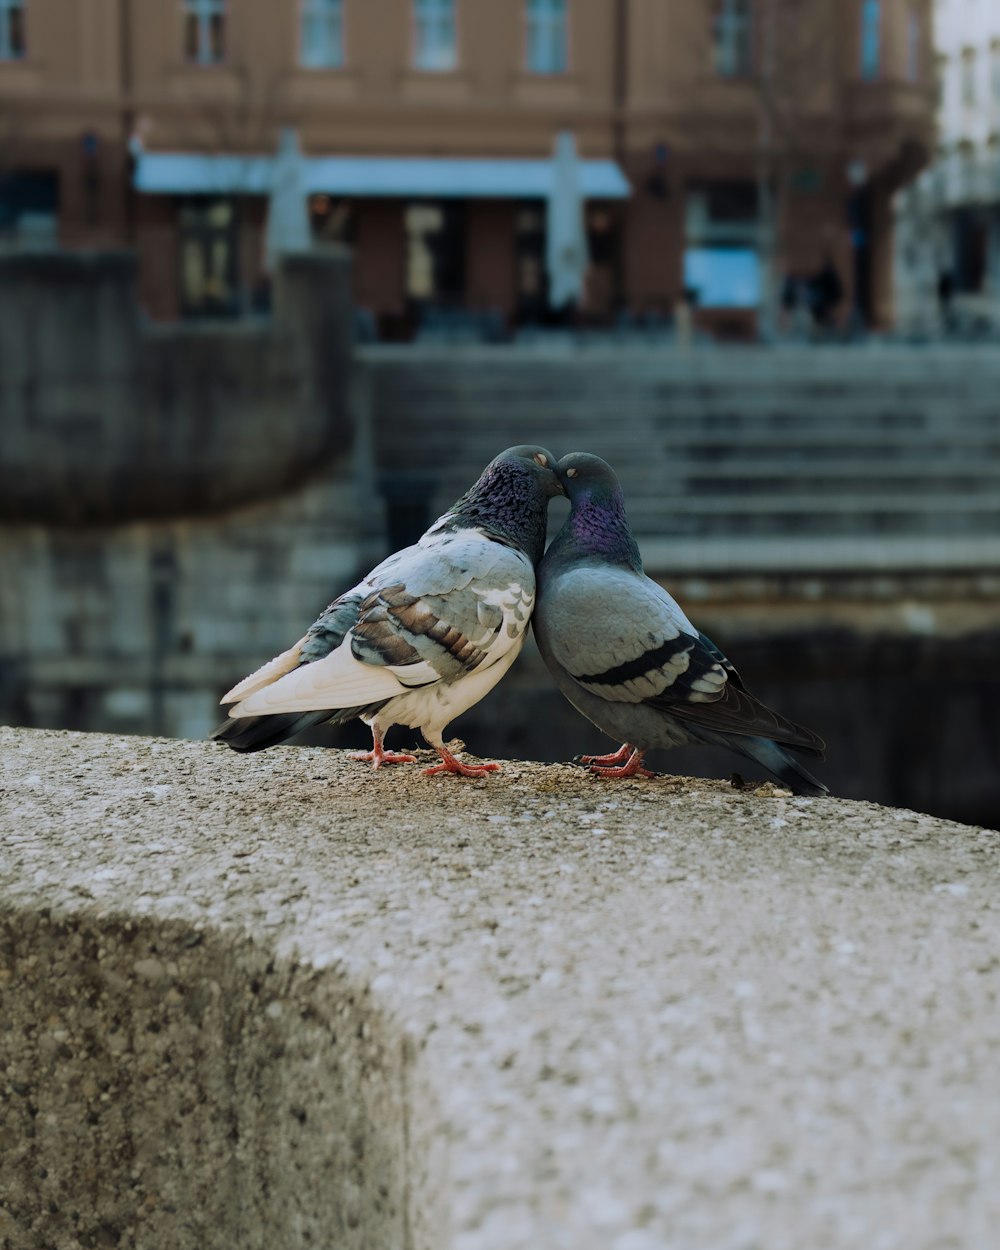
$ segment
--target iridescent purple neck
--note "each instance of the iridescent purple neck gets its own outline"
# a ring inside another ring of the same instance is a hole
[[[610,562],[624,564],[638,571],[642,569],[641,557],[630,527],[621,490],[617,488],[612,492],[595,498],[592,494],[582,492],[574,497],[570,516],[566,525],[573,547],[580,553],[597,555]]]

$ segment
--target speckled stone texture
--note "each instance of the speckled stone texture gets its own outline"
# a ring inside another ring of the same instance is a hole
[[[136,1247],[140,1250],[805,1250],[988,1250],[1000,1225],[1000,834],[861,803],[788,798],[770,787],[740,793],[719,782],[666,779],[601,784],[570,767],[510,764],[490,779],[424,778],[410,765],[373,773],[340,753],[287,747],[244,758],[211,744],[0,729],[0,1246],[5,1250]]]

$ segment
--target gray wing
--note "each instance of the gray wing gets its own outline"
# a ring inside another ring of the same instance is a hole
[[[349,631],[357,622],[361,607],[375,586],[387,584],[399,575],[399,570],[405,569],[409,560],[419,558],[420,548],[418,544],[394,553],[381,562],[359,583],[330,603],[311,626],[299,644],[300,654],[299,663],[308,663],[322,658],[340,646]]]
[[[705,701],[717,698],[728,677],[724,665],[700,643],[698,632],[672,598],[646,576],[614,567],[580,565],[560,575],[551,588],[547,586],[535,624],[543,624],[548,647],[561,667],[583,688],[610,702],[640,703],[669,694],[686,701]]]
[[[365,707],[383,703],[414,688],[453,682],[480,667],[488,668],[505,657],[512,659],[522,645],[534,598],[534,573],[529,559],[519,552],[493,542],[474,530],[439,536],[436,542],[423,542],[382,565],[352,592],[330,607],[307,637],[235,688],[225,701],[237,701],[230,714],[235,719],[271,714]],[[327,648],[343,630],[343,641],[320,657],[302,661],[303,648]]]
[[[533,605],[535,582],[531,563],[522,553],[491,541],[474,531],[462,531],[427,539],[408,551],[408,560],[376,571],[380,575],[359,607],[351,643],[352,652],[363,664],[392,666],[402,681],[408,682],[406,669],[451,681],[487,662],[492,663],[524,634]]]
[[[512,552],[477,535],[466,532],[435,541],[424,540],[392,555],[378,565],[359,583],[326,607],[301,640],[299,663],[308,663],[324,657],[339,646],[364,616],[364,635],[376,641],[372,655],[363,654],[366,644],[358,643],[354,654],[370,663],[412,663],[415,656],[403,651],[399,643],[393,649],[386,633],[376,628],[380,620],[391,621],[396,613],[404,614],[420,600],[440,624],[451,613],[461,630],[466,629],[480,639],[484,637],[472,620],[485,627],[496,627],[502,618],[502,609],[484,602],[483,580],[491,576],[526,579]],[[436,628],[423,609],[409,613],[418,638]],[[386,657],[379,660],[377,640],[385,635]],[[392,649],[399,659],[386,658]]]
[[[547,648],[566,673],[584,690],[611,703],[644,704],[690,723],[720,732],[763,736],[809,751],[823,751],[823,741],[811,731],[797,725],[769,709],[747,691],[734,667],[711,640],[699,632],[667,592],[641,574],[605,566],[580,566],[563,573],[545,593],[536,623],[543,619]]]

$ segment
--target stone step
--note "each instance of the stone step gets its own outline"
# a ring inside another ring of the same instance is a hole
[[[1000,534],[1000,489],[980,495],[947,493],[882,491],[877,494],[860,495],[856,492],[762,493],[751,495],[698,494],[676,489],[674,483],[662,482],[657,490],[631,489],[627,491],[628,514],[636,534],[737,534],[788,533],[791,526],[797,535],[876,534]],[[450,475],[439,479],[429,511],[436,515],[444,511],[466,488],[467,476]]]
[[[860,403],[869,407],[937,404],[952,404],[957,400],[988,406],[992,385],[979,379],[974,388],[965,389],[958,384],[945,387],[924,386],[903,392],[855,385],[835,388],[790,387],[778,384],[766,389],[735,384],[702,389],[641,382],[617,375],[610,380],[602,377],[535,377],[528,375],[465,378],[452,377],[426,378],[418,376],[376,380],[379,395],[422,399],[454,396],[464,400],[488,400],[499,393],[512,398],[551,395],[614,403],[622,397],[702,406],[740,401],[749,409],[772,406],[776,399],[812,411],[827,406]]]
[[[718,542],[739,534],[777,541],[788,535],[850,539],[990,535],[1000,531],[1000,427],[995,396],[1000,392],[1000,370],[986,358],[908,356],[810,353],[767,358],[728,353],[684,360],[605,351],[534,357],[531,352],[440,352],[430,357],[385,356],[372,373],[376,447],[383,470],[398,479],[436,480],[435,503],[443,511],[500,447],[520,442],[547,445],[557,456],[573,448],[601,454],[619,470],[635,529],[641,534],[711,537]]]
[[[631,457],[648,462],[652,450],[671,460],[685,459],[695,462],[752,456],[782,460],[797,457],[816,461],[849,460],[855,466],[860,463],[953,459],[966,456],[981,464],[984,457],[1000,462],[1000,442],[995,431],[943,441],[937,437],[892,438],[883,431],[856,431],[847,439],[820,430],[777,441],[766,432],[739,430],[724,439],[711,437],[706,430],[683,432],[653,428],[642,431],[629,430],[626,439],[620,427],[605,421],[595,425],[554,428],[538,421],[520,428],[508,422],[498,430],[494,427],[438,425],[421,425],[419,432],[383,423],[375,440],[388,455],[403,450],[407,458],[417,449],[424,456],[429,452],[439,454],[458,447],[494,454],[499,442],[507,438],[565,443],[571,437],[578,446],[584,438],[597,438],[606,446],[613,436],[618,449],[617,459]]]
[[[930,492],[911,492],[888,489],[876,501],[858,496],[856,492],[841,489],[822,498],[823,511],[839,511],[850,513],[858,509],[870,514],[914,513],[920,515],[930,512],[961,514],[971,513],[1000,515],[1000,493],[984,496]],[[809,514],[817,510],[816,494],[788,493],[750,495],[744,498],[735,498],[731,495],[689,492],[677,489],[675,483],[662,481],[655,497],[646,496],[654,506],[679,504],[703,514],[744,512],[751,513],[771,511],[775,512]],[[644,495],[640,494],[629,500],[630,513],[638,512],[643,506]]]
[[[588,451],[606,458],[623,477],[630,471],[681,476],[716,476],[749,481],[779,473],[834,480],[842,476],[894,480],[907,475],[929,481],[956,475],[993,480],[1000,472],[1000,451],[995,444],[970,442],[961,446],[874,443],[832,447],[829,443],[777,445],[772,441],[686,444],[650,437],[640,443],[611,436],[606,428],[595,436],[573,430],[570,448],[565,431],[534,430],[521,432],[507,428],[501,436],[486,433],[457,437],[432,431],[420,438],[419,449],[387,430],[380,443],[380,462],[387,468],[434,465],[458,457],[465,472],[477,472],[500,449],[500,442],[537,441],[557,454],[571,449]]]
[[[662,481],[681,485],[689,493],[722,488],[730,493],[786,490],[790,487],[842,490],[847,480],[855,489],[868,490],[889,487],[894,490],[913,489],[937,492],[987,489],[994,490],[1000,485],[1000,464],[977,464],[973,459],[963,466],[936,464],[932,462],[894,462],[888,463],[852,462],[828,463],[821,460],[743,463],[733,460],[711,465],[691,464],[672,457],[660,470],[648,469]]]
[[[525,396],[548,392],[609,400],[625,395],[700,404],[730,402],[735,396],[751,407],[772,403],[776,395],[810,408],[833,403],[859,402],[896,405],[901,403],[954,402],[955,398],[986,403],[992,387],[990,379],[977,378],[974,384],[963,384],[960,378],[945,384],[923,383],[904,388],[852,382],[826,386],[813,384],[790,385],[777,378],[765,386],[734,380],[711,385],[680,385],[654,379],[645,380],[613,373],[611,377],[582,370],[570,378],[555,371],[541,374],[523,371],[511,373],[465,375],[449,373],[428,377],[417,372],[376,379],[380,393],[425,396],[453,395],[484,399],[497,392]]]
[[[780,429],[808,435],[818,432],[909,430],[933,432],[941,437],[966,433],[997,434],[997,408],[984,402],[977,410],[967,406],[958,418],[953,404],[936,411],[923,407],[890,409],[838,404],[827,411],[795,409],[773,403],[757,412],[736,401],[726,406],[671,407],[662,402],[636,401],[625,394],[600,404],[591,396],[578,403],[562,394],[555,396],[538,395],[511,397],[494,394],[479,401],[452,396],[377,398],[375,410],[380,424],[413,428],[460,422],[484,424],[497,422],[555,426],[572,422],[577,429],[603,425],[612,420],[684,431],[729,430],[763,431]]]
[[[771,510],[750,514],[739,512],[704,515],[685,508],[671,509],[667,505],[648,516],[630,511],[633,530],[642,545],[646,536],[685,538],[691,536],[711,537],[719,539],[773,537],[782,539],[793,536],[818,540],[853,538],[882,542],[886,537],[941,539],[993,538],[1000,541],[1000,512],[986,518],[960,514],[932,515],[924,513],[885,514],[860,511],[841,513],[831,510],[797,513],[781,513]]]

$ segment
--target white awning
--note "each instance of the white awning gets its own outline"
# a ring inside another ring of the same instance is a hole
[[[550,159],[450,158],[321,156],[303,158],[306,193],[348,197],[423,198],[548,198],[553,184],[553,163]],[[273,157],[143,151],[137,157],[134,181],[136,189],[147,194],[268,195],[272,182]],[[579,161],[580,192],[588,199],[620,199],[629,197],[630,185],[614,161],[594,159]]]

